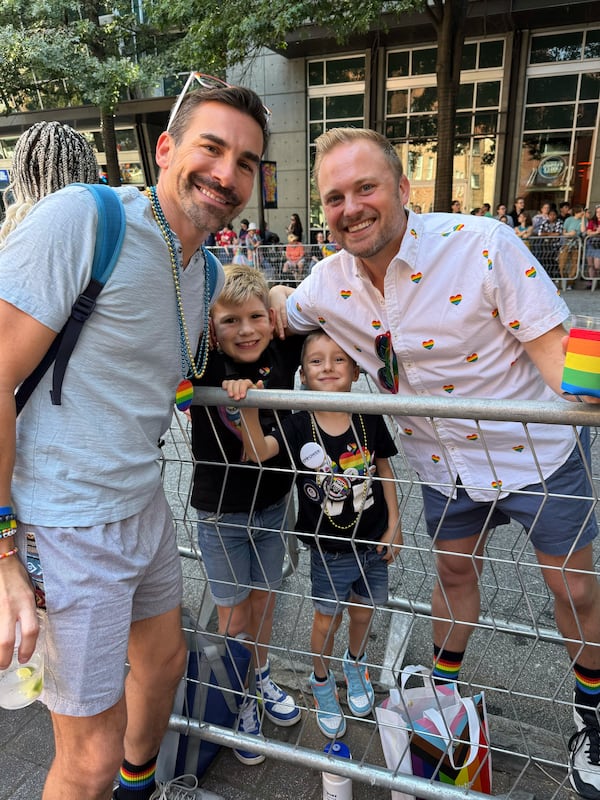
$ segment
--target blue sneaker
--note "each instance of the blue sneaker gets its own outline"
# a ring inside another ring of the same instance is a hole
[[[245,699],[240,708],[238,715],[236,730],[241,733],[259,736],[261,735],[261,725],[257,707],[256,697],[250,696]],[[265,759],[265,755],[235,748],[233,751],[235,757],[242,763],[248,765],[256,765],[262,763]]]
[[[369,678],[368,668],[366,664],[366,654],[358,661],[350,659],[347,649],[343,659],[343,670],[347,686],[347,703],[353,715],[357,717],[364,717],[370,714],[373,708],[375,698],[374,691]]]
[[[346,720],[341,711],[335,679],[333,673],[329,669],[327,679],[323,683],[315,681],[314,671],[311,675],[310,681],[315,707],[317,711],[316,716],[318,726],[322,733],[329,738],[335,738],[343,736],[346,731]]]
[[[279,726],[286,727],[296,724],[301,718],[301,711],[295,704],[294,699],[274,682],[270,675],[270,666],[269,661],[261,670],[256,670],[256,688],[258,700],[264,708],[264,712],[267,718]]]

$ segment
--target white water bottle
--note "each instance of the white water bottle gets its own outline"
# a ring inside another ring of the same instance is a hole
[[[352,782],[349,777],[345,777],[331,773],[322,772],[323,788],[323,800],[352,800]],[[338,742],[327,744],[324,749],[325,753],[337,756],[337,757],[351,759],[351,755],[348,747],[345,744]]]

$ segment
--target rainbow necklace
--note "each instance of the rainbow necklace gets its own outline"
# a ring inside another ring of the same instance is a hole
[[[184,380],[179,384],[176,394],[176,405],[181,410],[186,410],[191,403],[191,396],[193,388],[189,378],[193,377],[197,379],[202,378],[206,370],[209,352],[209,320],[210,290],[205,257],[204,262],[204,326],[199,353],[196,361],[191,345],[184,312],[180,281],[180,270],[173,233],[161,207],[157,194],[156,185],[146,188],[145,193],[149,199],[155,220],[168,249],[173,279],[180,336],[181,363]]]

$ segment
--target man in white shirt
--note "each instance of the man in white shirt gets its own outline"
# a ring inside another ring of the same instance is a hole
[[[383,391],[412,395],[559,401],[563,359],[563,323],[569,312],[545,272],[508,226],[485,218],[447,214],[414,215],[405,209],[411,190],[393,145],[373,130],[333,129],[318,138],[314,172],[329,227],[343,250],[320,263],[286,301],[287,323],[291,331],[302,332],[320,326],[365,368]],[[525,525],[555,602],[557,624],[565,639],[576,677],[575,716],[578,732],[572,739],[570,780],[585,798],[597,798],[600,787],[598,704],[600,697],[600,648],[594,644],[600,642],[600,588],[594,575],[592,543],[597,534],[585,464],[571,428],[545,425],[530,426],[527,436],[520,423],[413,418],[398,419],[405,452],[421,478],[428,531],[435,539],[438,579],[432,598],[435,678],[456,679],[480,606],[478,560],[487,530],[512,518]],[[544,501],[544,489],[554,496]]]

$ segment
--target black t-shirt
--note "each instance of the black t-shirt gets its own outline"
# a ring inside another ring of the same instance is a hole
[[[282,423],[283,434],[298,470],[297,485],[299,511],[296,527],[300,538],[313,547],[319,546],[327,552],[348,552],[352,550],[352,538],[374,542],[380,539],[388,524],[388,514],[381,480],[374,479],[376,458],[390,458],[398,452],[383,418],[378,415],[353,415],[351,425],[343,435],[331,436],[322,430],[305,410],[285,418]],[[276,429],[272,434],[278,440],[281,452],[287,449],[282,434]]]
[[[242,460],[243,448],[239,427],[240,413],[238,407],[207,407],[192,405],[192,448],[196,461],[191,502],[193,507],[207,511],[219,511],[223,513],[248,512],[252,509],[261,510],[277,502],[289,492],[293,483],[289,459],[284,451],[276,458],[264,463],[263,469]],[[300,354],[304,337],[292,336],[284,340],[274,339],[258,361],[252,364],[237,363],[222,353],[211,351],[204,377],[194,383],[198,385],[221,387],[224,379],[248,378],[254,382],[262,380],[267,389],[293,389],[295,374],[300,362]],[[277,424],[275,411],[260,408],[259,416],[264,433],[271,433]],[[279,419],[290,415],[290,411],[278,411]],[[268,469],[275,466],[284,469]]]

